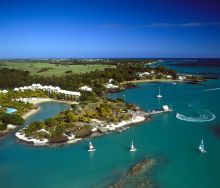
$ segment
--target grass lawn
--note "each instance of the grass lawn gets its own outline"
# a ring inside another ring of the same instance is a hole
[[[18,69],[28,71],[30,72],[30,75],[34,75],[49,76],[56,75],[56,76],[60,75],[64,75],[67,74],[66,71],[72,71],[72,73],[82,73],[89,72],[97,70],[102,70],[106,68],[115,68],[115,66],[113,65],[91,64],[93,65],[65,65],[57,64],[41,63],[35,62],[37,63],[23,63],[5,62],[1,62],[0,64],[0,68]]]

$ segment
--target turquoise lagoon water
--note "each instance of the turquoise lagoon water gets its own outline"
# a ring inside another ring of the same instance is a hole
[[[11,114],[17,111],[16,109],[12,108],[6,108],[6,112],[10,114]]]
[[[159,187],[166,188],[192,188],[196,187],[205,188],[220,188],[220,139],[212,132],[212,126],[220,125],[220,102],[219,98],[220,94],[220,90],[206,90],[209,89],[220,88],[220,80],[211,80],[204,83],[195,85],[191,85],[179,83],[175,85],[171,83],[154,83],[140,84],[135,88],[127,90],[123,92],[112,94],[108,97],[116,98],[125,95],[125,100],[138,105],[146,110],[159,108],[164,104],[172,104],[174,112],[168,114],[164,114],[153,116],[151,121],[135,126],[124,132],[120,133],[114,133],[103,136],[85,140],[77,144],[54,147],[34,147],[18,142],[13,135],[7,137],[0,140],[0,187],[22,188],[37,187],[69,188],[74,187],[105,187],[116,180],[120,174],[129,169],[132,165],[146,157],[154,157],[158,160],[158,164],[152,174],[152,178]],[[25,126],[32,121],[45,119],[69,107],[63,103],[43,103],[39,112],[27,119]],[[201,139],[203,137],[207,153],[204,155],[200,154],[197,149]],[[87,147],[90,140],[94,143],[97,151],[93,153],[87,153]],[[127,151],[132,139],[138,150],[134,154]],[[199,122],[184,121],[193,117],[198,120],[208,120],[213,118],[213,113],[216,117],[213,121]],[[155,97],[158,91],[159,85],[164,99],[158,101]],[[175,117],[177,113],[184,114],[185,120],[180,120]],[[207,72],[207,67],[203,69]],[[182,68],[186,70],[187,66]]]

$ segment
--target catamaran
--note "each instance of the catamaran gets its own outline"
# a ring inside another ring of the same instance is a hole
[[[133,140],[131,146],[131,147],[129,151],[133,152],[136,151],[136,148],[134,147]]]
[[[160,86],[159,88],[159,92],[157,96],[158,99],[162,98],[162,95],[160,93]]]
[[[199,144],[199,149],[201,153],[206,153],[206,149],[205,151],[204,146],[203,140],[202,138],[200,145]]]
[[[89,143],[89,147],[88,151],[91,152],[95,151],[95,149],[91,142]]]

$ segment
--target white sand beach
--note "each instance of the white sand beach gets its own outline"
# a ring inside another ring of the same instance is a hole
[[[118,123],[112,124],[110,124],[104,127],[109,131],[112,131],[118,128],[132,124],[143,122],[145,119],[145,117],[141,116],[135,116],[131,119],[126,121],[122,121]],[[47,139],[40,140],[32,138],[27,138],[24,133],[23,134],[21,129],[20,131],[15,134],[15,135],[18,139],[26,142],[33,143],[34,146],[44,146],[49,145],[49,140]],[[75,135],[73,134],[69,136],[66,135],[68,139],[68,141],[64,144],[71,144],[76,143],[82,140],[82,138],[75,138]],[[95,126],[94,128],[92,128],[96,130],[91,132],[94,132],[98,130]],[[103,123],[105,123],[98,120],[97,121],[102,124]],[[45,130],[39,130],[42,131],[47,131]]]
[[[132,119],[126,121],[122,121],[118,123],[114,124],[110,124],[105,127],[108,128],[110,130],[114,130],[118,128],[120,128],[124,126],[126,126],[132,124],[139,123],[145,120],[145,117],[141,116],[136,116],[132,117]]]
[[[62,102],[70,104],[77,104],[77,102],[75,101],[69,101],[57,100],[49,98],[36,98],[32,97],[34,98],[26,98],[16,99],[22,101],[28,103],[26,102],[34,104],[36,107],[36,109],[33,109],[28,112],[22,116],[23,119],[27,119],[30,116],[34,114],[41,109],[40,108],[40,107],[35,105],[45,102],[53,101],[56,102]]]
[[[43,146],[47,145],[48,141],[47,139],[40,140],[32,138],[28,138],[23,134],[25,133],[18,132],[14,134],[16,135],[15,136],[20,140],[32,143],[36,146]]]

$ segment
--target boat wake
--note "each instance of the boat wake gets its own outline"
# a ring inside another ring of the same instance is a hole
[[[212,88],[214,89],[209,89],[203,90],[203,92],[207,92],[211,91],[220,90],[220,88]]]
[[[208,122],[214,120],[216,118],[215,114],[211,113],[210,111],[206,110],[205,112],[201,114],[197,117],[188,117],[184,115],[178,113],[176,114],[176,118],[183,121],[194,122]]]

